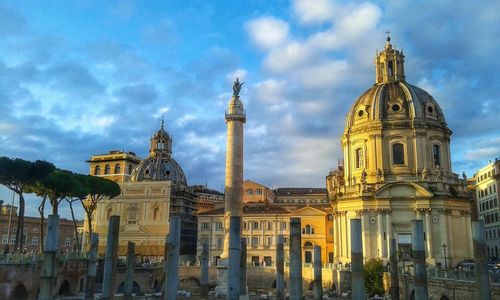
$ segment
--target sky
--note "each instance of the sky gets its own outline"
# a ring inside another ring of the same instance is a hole
[[[150,137],[159,127],[163,115],[167,130],[173,139],[173,155],[185,171],[189,184],[206,184],[212,189],[223,190],[225,167],[226,130],[224,111],[232,93],[232,82],[236,77],[245,82],[240,95],[246,109],[244,177],[271,187],[325,187],[325,177],[342,156],[340,137],[344,129],[345,115],[356,98],[374,84],[374,59],[376,51],[383,49],[387,30],[391,31],[392,45],[404,49],[406,80],[430,92],[443,109],[448,126],[453,132],[451,143],[453,171],[460,174],[464,171],[470,176],[490,160],[500,156],[499,80],[500,76],[500,1],[492,1],[416,1],[252,0],[246,1],[5,1],[0,4],[0,155],[30,160],[45,159],[60,168],[88,174],[87,160],[93,155],[115,150],[133,151],[143,158],[147,155]],[[37,199],[28,195],[27,215],[36,215]],[[0,198],[10,203],[13,194],[2,188]],[[69,217],[69,209],[64,204],[60,211],[63,217]]]

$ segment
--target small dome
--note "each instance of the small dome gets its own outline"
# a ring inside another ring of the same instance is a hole
[[[151,137],[150,144],[150,155],[140,163],[132,172],[131,177],[131,181],[165,181],[170,180],[175,184],[179,184],[187,186],[187,183],[185,175],[181,167],[172,157],[172,140],[168,133],[164,129],[164,122],[162,117],[160,129]]]
[[[150,156],[142,161],[132,172],[131,181],[164,181],[171,180],[175,184],[179,184],[187,186],[186,178],[184,172],[178,163],[172,158],[158,157],[154,157]]]
[[[348,114],[347,119],[346,129],[352,126],[360,125],[369,121],[411,121],[419,121],[416,125],[420,124],[435,127],[446,128],[446,124],[444,116],[441,109],[433,97],[424,90],[400,80],[399,82],[387,82],[376,84],[361,95],[355,102]]]

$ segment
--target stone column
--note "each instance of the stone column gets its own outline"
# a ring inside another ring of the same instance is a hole
[[[225,229],[224,248],[220,258],[228,258],[229,236],[229,224],[231,216],[242,216],[243,182],[243,125],[246,121],[246,114],[241,101],[238,95],[233,95],[227,109],[225,116],[227,127],[226,169],[225,182],[225,202],[224,219]]]
[[[371,249],[371,245],[370,241],[371,237],[370,230],[370,220],[369,211],[367,210],[362,210],[358,212],[361,219],[362,238],[363,250],[364,255],[367,259],[372,257]]]
[[[96,282],[97,268],[97,252],[99,237],[98,233],[92,233],[89,252],[88,253],[87,276],[85,294],[85,300],[94,300],[94,295]]]
[[[175,300],[177,296],[177,292],[179,287],[179,278],[178,274],[179,266],[180,235],[181,231],[181,220],[180,216],[171,216],[170,219],[168,239],[167,248],[167,254],[165,284],[166,291],[164,291],[164,300]]]
[[[241,238],[241,252],[240,267],[241,271],[240,280],[240,296],[241,294],[240,300],[242,299],[242,297],[246,299],[247,291],[247,240],[243,238]]]
[[[390,209],[389,211],[386,211],[386,237],[387,247],[389,250],[390,246],[390,241],[393,237],[392,222],[391,213]]]
[[[383,217],[382,212],[381,210],[377,210],[377,242],[378,252],[379,258],[385,258],[387,257],[386,252],[386,248],[384,244],[383,235],[384,230],[383,227]]]
[[[466,211],[468,212],[464,212],[464,219],[466,232],[466,236],[468,237],[472,236],[471,229],[471,225],[472,227],[471,221],[470,212]],[[473,255],[473,253],[472,240],[471,240],[467,242],[467,255]]]
[[[290,218],[290,242],[289,249],[290,253],[289,255],[290,259],[289,274],[290,278],[289,281],[290,289],[289,287],[290,300],[302,300],[303,295],[302,284],[302,262],[301,227],[301,218]]]
[[[352,246],[349,240],[351,236],[351,227],[349,223],[348,213],[346,210],[345,215],[345,220],[346,236],[346,256],[349,257],[350,257],[351,250],[351,246]],[[361,233],[360,236],[361,238]]]
[[[412,220],[412,247],[414,268],[414,272],[415,296],[415,300],[427,300],[428,298],[427,274],[425,258],[425,252],[423,224],[423,220]]]
[[[476,287],[476,291],[477,299],[482,300],[491,300],[491,286],[489,280],[489,276],[487,263],[486,246],[486,242],[484,226],[484,222],[481,220],[472,223],[473,244],[474,249],[475,267]]]
[[[119,234],[120,216],[110,216],[107,235],[106,244],[106,251],[104,265],[103,282],[102,291],[102,295],[101,299],[109,300],[114,298],[114,293],[116,273],[118,255],[119,241]]]
[[[338,259],[336,260],[340,260],[341,254],[341,237],[339,229],[339,213],[337,212],[334,216],[334,235],[335,253],[335,257]]]
[[[321,252],[321,248],[319,245],[315,245],[314,248],[314,299],[317,300],[322,300],[322,269]]]
[[[283,300],[285,299],[284,294],[284,253],[283,234],[282,236],[281,234],[277,236],[276,253],[276,300]]]
[[[398,265],[397,250],[396,239],[392,238],[390,241],[390,247],[389,251],[390,261],[390,267],[391,287],[390,292],[391,300],[399,300],[399,286]]]
[[[201,275],[200,278],[200,297],[203,299],[208,299],[208,276],[209,278],[208,263],[209,259],[208,254],[208,247],[207,243],[202,245],[202,250],[200,262]]]
[[[53,289],[54,285],[54,281],[57,280],[56,261],[59,243],[59,215],[49,215],[47,221],[47,232],[45,244],[43,265],[42,267],[41,282],[39,298],[41,300],[49,300],[53,299],[54,293]]]
[[[126,272],[126,278],[124,286],[124,294],[123,299],[127,300],[132,299],[133,285],[135,262],[135,243],[128,241],[127,248]]]
[[[351,219],[350,221],[351,235],[350,233],[351,247],[351,270],[352,300],[365,300],[366,298],[364,285],[363,268],[363,252],[362,248],[361,227],[361,219]]]
[[[433,254],[433,242],[431,220],[431,211],[430,209],[426,211],[425,216],[425,226],[426,238],[427,254],[427,258],[429,259],[433,259],[434,255]]]
[[[238,300],[240,297],[240,281],[241,271],[240,267],[241,261],[241,252],[240,248],[241,244],[241,216],[231,216],[230,219],[229,254],[228,269],[228,273],[227,284],[228,282],[227,299],[230,300]]]

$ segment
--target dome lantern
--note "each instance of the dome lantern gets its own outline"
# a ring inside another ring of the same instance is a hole
[[[376,54],[375,64],[376,68],[376,83],[395,82],[401,81],[405,81],[404,64],[404,58],[403,51],[399,51],[394,48],[391,43],[390,44],[391,39],[389,35],[390,31],[387,31],[388,37],[387,35],[386,44],[384,50]]]
[[[168,133],[164,129],[164,120],[162,116],[160,129],[151,137],[150,144],[150,157],[159,157],[170,158],[172,151],[172,140]]]

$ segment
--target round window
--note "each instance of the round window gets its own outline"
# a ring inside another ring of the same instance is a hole
[[[398,104],[394,104],[393,106],[392,104],[392,109],[395,113],[396,112],[400,111],[401,108],[400,107]]]
[[[432,106],[428,106],[427,110],[428,110],[429,113],[433,113],[433,107]]]
[[[149,175],[150,174],[150,170],[148,169],[147,169],[144,171],[145,175]]]
[[[358,113],[358,116],[361,117],[364,115],[364,111],[362,110],[361,109]]]

